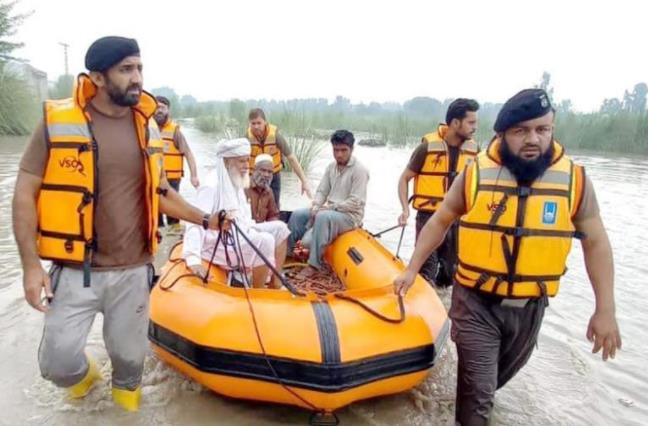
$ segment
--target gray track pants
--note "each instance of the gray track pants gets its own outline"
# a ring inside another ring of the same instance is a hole
[[[39,350],[39,363],[42,376],[59,386],[66,387],[74,385],[84,378],[88,370],[88,364],[84,350],[89,333],[96,314],[100,312],[104,314],[103,337],[113,367],[112,382],[113,387],[130,390],[134,390],[141,382],[144,359],[148,349],[147,331],[149,316],[149,287],[154,273],[150,265],[137,267],[119,270],[92,272],[90,287],[83,287],[83,271],[66,267],[54,266],[51,273],[54,297],[45,318],[44,331]]]
[[[455,284],[453,288],[452,302],[449,315],[452,320],[451,336],[457,347],[458,359],[456,408],[456,423],[464,426],[487,425],[492,408],[495,391],[503,386],[524,366],[530,357],[535,346],[545,310],[546,302],[543,298],[529,301],[523,308],[502,306],[499,298],[480,294],[459,284]]]
[[[348,214],[330,210],[324,210],[317,213],[313,222],[312,229],[312,236],[309,245],[310,252],[308,262],[310,266],[320,269],[323,255],[327,247],[341,234],[354,229],[354,224],[351,218]],[[289,254],[291,253],[297,241],[303,238],[308,228],[307,226],[310,219],[310,208],[296,209],[292,214],[289,221],[288,226],[291,232],[288,241]]]

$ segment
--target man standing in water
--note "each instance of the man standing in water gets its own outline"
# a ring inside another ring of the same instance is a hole
[[[21,257],[25,298],[32,307],[45,313],[43,334],[38,359],[43,377],[66,389],[71,398],[80,398],[86,395],[95,381],[100,379],[99,367],[83,350],[95,316],[99,311],[104,315],[103,331],[104,341],[113,366],[112,395],[115,402],[128,411],[138,410],[144,360],[148,347],[147,335],[150,286],[153,280],[152,257],[158,246],[157,220],[159,211],[207,227],[218,228],[218,217],[206,214],[185,202],[164,180],[162,165],[162,143],[157,126],[151,119],[157,106],[154,97],[143,91],[142,66],[137,41],[122,37],[104,37],[95,41],[87,51],[85,63],[90,74],[79,74],[72,98],[45,102],[44,122],[36,129],[21,161],[13,199],[13,229]],[[39,258],[54,261],[49,276],[42,268]]]
[[[414,282],[417,272],[429,254],[441,243],[448,228],[459,218],[458,263],[450,311],[452,322],[451,335],[457,346],[458,356],[456,422],[462,425],[487,425],[492,408],[495,390],[506,384],[527,362],[536,343],[548,298],[557,294],[561,277],[564,273],[572,237],[580,237],[587,270],[596,300],[596,308],[587,328],[587,338],[593,342],[593,353],[603,349],[602,359],[614,358],[617,349],[621,349],[621,338],[616,320],[613,288],[614,272],[611,248],[599,211],[592,183],[585,177],[584,170],[565,155],[563,147],[553,139],[554,111],[546,93],[540,89],[527,89],[518,93],[504,104],[494,125],[496,138],[455,181],[440,208],[423,228],[408,268],[394,282],[397,293],[404,294]]]
[[[199,182],[195,160],[191,150],[178,124],[170,118],[170,101],[165,96],[156,96],[157,108],[154,118],[159,127],[163,143],[164,157],[164,169],[167,181],[172,188],[177,192],[179,191],[181,180],[184,175],[184,159],[186,158],[189,168],[191,176],[191,183],[195,188],[199,188]],[[176,217],[167,216],[167,223],[169,226],[169,233],[177,233],[181,232],[179,221]],[[164,216],[160,213],[158,226],[164,226]]]
[[[446,124],[439,125],[437,131],[424,136],[422,142],[413,152],[409,162],[399,179],[398,193],[402,208],[398,221],[400,225],[406,226],[409,215],[408,185],[410,180],[414,179],[413,207],[417,210],[416,221],[416,236],[417,240],[424,225],[439,207],[455,178],[478,153],[479,147],[472,138],[477,128],[477,112],[480,106],[475,100],[458,98],[449,105],[446,115]],[[442,243],[425,261],[419,272],[427,281],[441,287],[452,286],[452,276],[456,262],[456,237],[457,227],[454,223]]]
[[[272,189],[277,206],[280,207],[281,175],[280,173],[283,167],[282,160],[284,156],[287,159],[295,173],[301,181],[301,193],[306,195],[309,199],[312,198],[311,189],[305,174],[295,154],[291,152],[290,148],[286,141],[275,126],[267,122],[265,114],[263,110],[259,108],[254,108],[249,113],[249,127],[247,131],[247,138],[251,144],[250,167],[251,172],[254,171],[256,156],[264,153],[270,155],[273,160],[273,177],[270,185]]]

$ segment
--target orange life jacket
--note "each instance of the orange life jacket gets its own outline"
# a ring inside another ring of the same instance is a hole
[[[45,101],[44,108],[45,132],[48,149],[48,159],[37,201],[38,226],[37,241],[39,256],[44,259],[69,263],[83,264],[88,276],[93,254],[97,246],[94,223],[97,195],[97,143],[92,132],[92,119],[87,110],[88,103],[96,93],[96,87],[87,75],[81,73],[77,78],[72,99]],[[157,126],[151,118],[156,108],[156,99],[144,91],[138,105],[132,107],[136,131],[144,164],[146,183],[146,195],[148,251],[154,255],[158,245],[157,221],[158,217],[160,176],[162,164],[162,143]]]
[[[479,151],[477,143],[473,140],[467,140],[460,146],[455,168],[450,171],[449,151],[448,146],[444,139],[448,129],[447,125],[440,125],[437,131],[427,134],[423,137],[422,142],[427,144],[428,149],[424,165],[419,173],[415,176],[414,185],[414,192],[412,198],[414,208],[420,211],[433,212],[437,210],[449,188],[450,181],[462,171],[467,164],[472,161]]]
[[[281,171],[283,167],[282,162],[282,156],[276,142],[277,127],[268,123],[266,129],[266,135],[263,142],[258,141],[252,132],[251,128],[248,128],[247,133],[247,137],[251,145],[251,152],[249,166],[250,172],[251,174],[255,167],[255,160],[256,156],[265,153],[271,155],[273,159],[273,173],[277,173]]]
[[[501,162],[499,154],[500,140],[495,139],[466,171],[464,183],[464,195],[467,213],[459,220],[458,263],[455,279],[461,285],[505,297],[520,298],[557,295],[561,276],[566,272],[566,260],[571,248],[572,238],[580,236],[576,231],[573,221],[582,200],[584,181],[584,170],[565,155],[563,146],[553,141],[554,155],[551,166],[529,186],[520,186],[515,178]]]
[[[167,179],[181,179],[184,175],[184,155],[178,148],[175,143],[174,137],[180,126],[171,120],[168,120],[160,130],[161,135],[164,146],[164,166],[165,174]]]

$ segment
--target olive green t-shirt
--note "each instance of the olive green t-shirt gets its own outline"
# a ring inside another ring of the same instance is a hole
[[[134,120],[131,112],[122,117],[112,117],[103,114],[90,105],[89,111],[93,124],[93,130],[98,146],[98,180],[95,224],[97,250],[94,254],[92,265],[97,269],[116,269],[136,266],[148,263],[153,259],[147,249],[147,225],[148,221],[146,211],[144,161],[136,134]],[[48,157],[43,123],[41,122],[33,133],[31,140],[25,150],[19,166],[21,171],[43,177]]]

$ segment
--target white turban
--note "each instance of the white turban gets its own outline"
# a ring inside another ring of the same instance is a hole
[[[250,143],[247,138],[237,138],[239,139],[224,140],[217,143],[216,148],[216,155],[220,158],[228,158],[245,156],[249,156],[251,152],[251,148]]]
[[[214,213],[223,210],[233,213],[239,224],[245,227],[251,220],[251,212],[243,188],[236,188],[233,184],[225,163],[224,159],[250,155],[251,149],[249,141],[243,137],[238,139],[226,140],[218,142],[216,148],[217,161],[216,164],[216,189],[215,194]]]
[[[273,159],[271,155],[267,154],[259,154],[255,159],[255,166],[262,162],[268,162],[273,163]]]

